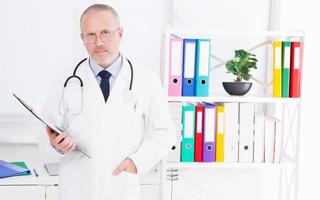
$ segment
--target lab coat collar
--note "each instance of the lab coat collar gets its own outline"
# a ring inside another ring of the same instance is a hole
[[[117,77],[117,76],[121,69],[123,61],[123,58],[121,53],[120,52],[118,58],[109,66],[110,67],[104,68],[98,64],[97,64],[95,60],[91,58],[89,60],[89,65],[95,76],[96,78],[100,72],[104,70],[108,71],[113,77]]]
[[[123,59],[123,63],[119,73],[115,81],[112,89],[109,96],[108,100],[106,104],[109,105],[116,99],[121,95],[124,96],[125,93],[129,91],[130,82],[131,78],[131,71],[130,66],[124,54],[121,54]],[[77,73],[81,78],[84,82],[85,80],[84,87],[87,88],[91,88],[98,97],[99,95],[99,102],[101,102],[105,104],[103,95],[94,75],[89,65],[89,58],[79,69]],[[134,79],[133,82],[134,84]]]
[[[130,83],[131,77],[131,71],[130,66],[125,56],[122,53],[123,57],[123,64],[117,78],[116,79],[113,87],[111,91],[108,99],[107,104],[113,104],[113,100],[114,102],[120,95],[124,96],[129,90]],[[134,80],[133,81],[134,83]]]
[[[118,76],[130,81],[131,79],[131,71],[129,63],[126,56],[125,55],[121,53],[122,57],[122,67],[118,75]]]
[[[126,57],[124,54],[120,53],[122,57],[122,66],[119,73],[118,72],[117,78],[118,80],[118,76],[120,79],[120,77],[126,80],[131,80],[131,71],[130,66]],[[90,79],[95,78],[95,76],[90,67],[89,63],[89,59],[85,62],[86,66],[82,67],[83,70],[82,71],[80,66],[79,71],[78,75],[80,75],[82,79]]]

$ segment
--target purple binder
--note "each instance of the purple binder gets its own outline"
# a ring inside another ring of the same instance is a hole
[[[203,141],[203,162],[215,162],[216,158],[216,105],[207,103],[202,103],[204,107],[204,112]]]

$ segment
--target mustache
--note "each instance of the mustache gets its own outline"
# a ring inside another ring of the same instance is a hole
[[[103,51],[108,51],[108,49],[104,47],[97,47],[93,50],[96,51],[100,51],[98,52]]]

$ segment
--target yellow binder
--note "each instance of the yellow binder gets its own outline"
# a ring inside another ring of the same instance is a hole
[[[223,105],[218,105],[217,108],[217,128],[216,134],[217,132],[216,139],[216,162],[224,162],[224,109]]]
[[[282,64],[282,42],[280,41],[274,41],[273,46],[273,97],[282,97],[282,90],[281,92],[282,86]]]

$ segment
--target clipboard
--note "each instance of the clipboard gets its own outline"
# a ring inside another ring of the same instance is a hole
[[[15,94],[13,92],[13,95],[27,110],[35,117],[44,124],[46,125],[57,133],[60,134],[63,132],[62,130],[55,126],[50,123],[43,118],[40,114],[35,112],[33,108],[30,106],[24,101]],[[75,149],[76,150],[82,153],[87,157],[90,159],[92,158],[86,153],[80,149],[76,146]]]
[[[43,117],[38,113],[35,112],[33,108],[24,102],[23,100],[13,93],[13,96],[27,109],[30,113],[44,124],[46,125],[53,130],[59,134],[63,133],[62,132],[62,130],[51,124],[44,120],[44,117]]]

